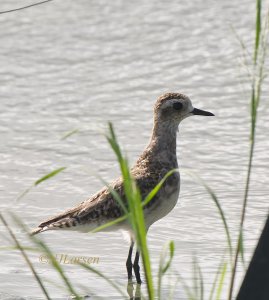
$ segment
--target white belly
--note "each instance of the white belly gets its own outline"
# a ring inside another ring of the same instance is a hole
[[[169,194],[169,197],[160,199],[158,205],[151,210],[145,212],[145,219],[147,227],[151,226],[153,223],[166,216],[175,206],[178,200],[179,193],[179,189],[176,189],[173,193]]]

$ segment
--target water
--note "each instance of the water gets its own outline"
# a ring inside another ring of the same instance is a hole
[[[196,107],[214,112],[215,118],[196,117],[185,120],[180,127],[178,142],[178,157],[181,168],[190,168],[207,181],[221,199],[221,203],[227,215],[233,239],[236,239],[247,165],[249,120],[248,113],[248,88],[245,72],[240,65],[241,48],[231,28],[235,28],[248,47],[252,46],[255,11],[254,1],[246,0],[237,3],[233,1],[139,1],[75,1],[68,0],[52,2],[19,12],[0,16],[0,140],[0,167],[1,211],[14,211],[31,229],[47,217],[74,205],[88,197],[102,186],[96,174],[107,180],[113,180],[119,173],[115,158],[102,133],[107,127],[107,122],[112,120],[120,141],[133,163],[149,141],[152,122],[152,108],[156,98],[165,91],[180,91],[189,95]],[[176,249],[173,268],[183,276],[188,284],[192,284],[192,259],[195,254],[204,274],[205,288],[208,295],[218,264],[226,247],[224,230],[215,206],[203,188],[182,172],[180,201],[171,214],[153,226],[148,235],[154,274],[156,274],[159,257],[164,243],[174,239]],[[126,288],[125,263],[128,247],[118,232],[93,236],[63,232],[49,232],[41,236],[55,253],[76,256],[99,257],[98,270]],[[269,118],[265,96],[260,109],[255,160],[245,231],[246,260],[249,261],[268,210],[268,132]],[[45,299],[21,255],[15,251],[1,250],[0,255],[1,260],[0,281],[0,299]],[[65,265],[66,273],[79,289],[95,298],[119,299],[118,293],[96,275],[82,271],[74,265]],[[39,262],[39,254],[32,253],[31,258],[39,274],[50,281],[46,284],[53,299],[67,299],[69,293],[57,287],[63,284],[50,266]],[[15,203],[16,197],[36,180],[50,171],[63,166],[68,167],[66,171],[35,188],[19,202]],[[0,10],[21,6],[21,1],[1,0]],[[1,245],[6,246],[12,245],[5,229],[1,225]],[[182,287],[178,283],[175,290],[175,299],[185,299]],[[80,132],[65,140],[60,139],[67,131],[79,128]],[[20,230],[13,226],[18,238],[28,244]],[[164,292],[168,292],[169,288],[166,282]],[[240,271],[237,287],[242,275]]]

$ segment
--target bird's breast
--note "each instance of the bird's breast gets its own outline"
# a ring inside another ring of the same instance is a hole
[[[148,227],[155,222],[164,217],[174,208],[178,200],[180,188],[179,179],[177,182],[173,182],[173,184],[167,184],[163,186],[160,190],[153,206],[148,209],[145,213],[145,217],[146,221]]]

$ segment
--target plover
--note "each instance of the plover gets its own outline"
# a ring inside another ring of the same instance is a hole
[[[136,181],[141,193],[143,200],[149,193],[161,180],[170,170],[178,168],[176,149],[176,137],[179,123],[184,119],[193,115],[214,116],[212,113],[192,107],[191,101],[186,95],[179,93],[166,93],[158,98],[154,108],[154,124],[150,141],[148,145],[135,164],[131,169],[131,173]],[[122,178],[118,178],[109,187],[105,187],[88,199],[76,206],[48,219],[40,224],[31,234],[35,234],[49,230],[75,230],[84,232],[88,232],[103,224],[122,216],[124,212],[119,204],[113,197],[111,193],[111,188],[115,189],[126,204],[127,202],[124,196],[124,191]],[[180,177],[179,172],[175,172],[165,181],[161,188],[155,196],[144,208],[146,231],[155,222],[168,214],[174,207],[178,200],[180,185]],[[134,271],[137,283],[141,283],[139,263],[139,249],[136,250],[134,264],[132,264],[132,254],[135,241],[133,231],[127,220],[114,226],[106,228],[106,231],[110,230],[121,229],[126,230],[129,234],[131,242],[126,263],[128,279],[132,279],[132,268]]]

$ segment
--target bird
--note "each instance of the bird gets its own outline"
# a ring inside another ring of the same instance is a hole
[[[175,206],[178,201],[180,188],[180,175],[178,169],[176,146],[177,134],[180,122],[188,117],[196,115],[207,116],[214,116],[213,113],[193,107],[192,103],[189,97],[181,93],[175,92],[170,92],[162,95],[158,98],[154,106],[154,122],[151,137],[148,144],[130,171],[140,191],[143,200],[149,193],[164,177],[170,171],[176,169],[165,181],[156,195],[143,208],[144,212],[146,231],[147,232],[151,225],[167,215]],[[77,205],[40,223],[37,228],[32,231],[32,235],[51,230],[73,230],[83,232],[89,232],[100,226],[118,218],[125,214],[121,205],[112,195],[111,188],[115,190],[120,196],[123,202],[127,203],[125,195],[122,177],[119,177],[108,186],[106,186],[89,198]],[[134,270],[135,277],[137,284],[142,284],[139,262],[140,252],[137,247],[133,264],[132,259],[133,248],[135,244],[135,236],[130,224],[125,220],[114,226],[110,226],[103,230],[107,231],[120,229],[128,232],[130,243],[126,265],[128,280],[132,280]]]

